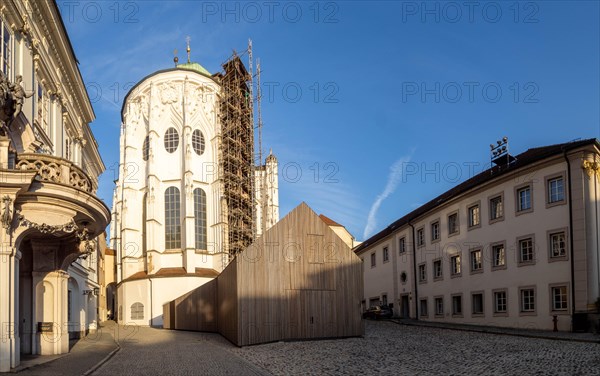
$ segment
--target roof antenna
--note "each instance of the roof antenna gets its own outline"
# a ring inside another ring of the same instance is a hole
[[[190,36],[187,36],[186,39],[187,47],[186,52],[187,50],[187,63],[190,63],[190,55],[191,51],[190,44],[191,39]]]
[[[173,60],[175,64],[175,67],[177,67],[179,59],[178,58],[177,53],[178,55],[178,51],[176,48],[173,53],[174,53],[174,57]]]

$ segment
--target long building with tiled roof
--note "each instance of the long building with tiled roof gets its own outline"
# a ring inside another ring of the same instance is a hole
[[[598,232],[600,208],[598,203],[600,170],[600,144],[596,138],[533,148],[510,158],[510,163],[501,163],[467,180],[400,218],[353,249],[364,261],[364,308],[380,304],[391,304],[397,316],[414,318],[422,320],[545,329],[553,329],[555,316],[558,330],[589,329],[593,318],[598,314],[597,300],[600,296],[600,265]]]

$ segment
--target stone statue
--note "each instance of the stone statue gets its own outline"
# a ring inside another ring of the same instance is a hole
[[[10,83],[9,88],[12,94],[14,102],[14,112],[12,117],[15,118],[21,112],[25,97],[26,98],[30,98],[33,94],[33,90],[31,93],[27,94],[21,84],[22,80],[22,75],[17,75],[15,83]]]
[[[7,126],[8,122],[12,119],[14,111],[14,102],[11,93],[10,86],[9,88],[10,83],[2,71],[0,71],[0,136],[7,136]]]

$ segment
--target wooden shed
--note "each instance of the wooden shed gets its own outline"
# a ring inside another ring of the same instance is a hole
[[[164,305],[164,328],[206,331],[217,331],[238,346],[256,344],[288,339],[301,339],[363,336],[364,328],[361,318],[362,280],[361,261],[344,241],[316,214],[303,202],[237,256],[214,281]]]

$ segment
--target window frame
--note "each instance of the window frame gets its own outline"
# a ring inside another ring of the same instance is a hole
[[[144,304],[138,301],[139,302],[134,302],[130,307],[130,319],[133,320],[144,320],[145,314],[145,308]],[[136,316],[134,318],[134,314],[135,312]],[[141,317],[137,317],[139,316],[141,312]],[[134,312],[134,308],[135,306],[135,310]]]
[[[436,243],[440,241],[441,239],[441,232],[440,219],[438,218],[430,222],[431,238],[431,244]],[[437,231],[434,230],[434,226],[436,226]]]
[[[421,228],[416,229],[415,234],[416,234],[416,238],[417,248],[421,248],[425,246],[425,235],[424,226],[419,227]]]
[[[422,263],[420,263],[417,267],[418,277],[418,281],[420,284],[427,283],[427,276],[426,263],[424,262]]]
[[[537,315],[537,298],[536,286],[533,285],[529,286],[521,286],[518,288],[519,292],[519,316],[530,316]],[[527,291],[533,291],[533,309],[525,310],[524,293]]]
[[[450,274],[452,278],[458,277],[462,276],[462,258],[460,253],[458,254],[454,254],[450,256]],[[458,260],[458,262],[455,261]]]
[[[406,236],[403,236],[399,238],[398,242],[399,250],[399,254],[407,253],[406,252]]]
[[[491,224],[499,222],[504,220],[505,214],[505,206],[504,193],[502,192],[500,193],[489,196],[488,200],[489,214],[489,224]],[[492,202],[497,199],[498,199],[500,200],[502,215],[495,217],[491,217],[494,212],[493,208],[493,204]]]
[[[516,238],[516,243],[517,261],[517,265],[520,266],[535,265],[537,257],[536,256],[536,251],[535,234],[528,234],[526,235],[520,236]],[[528,240],[532,241],[531,242],[531,260],[523,260],[522,248],[521,243]]]
[[[444,299],[443,295],[437,295],[439,296],[434,296],[434,317],[444,317]],[[441,302],[441,310],[438,311],[438,302]]]
[[[478,290],[480,291],[475,291],[471,292],[471,316],[474,317],[484,317],[485,315],[485,294],[483,290]],[[481,298],[481,311],[476,313],[475,308],[475,304],[474,296],[475,296],[480,294]]]
[[[463,294],[461,293],[454,293],[456,294],[451,294],[452,312],[452,317],[463,317],[464,313],[463,300]],[[457,298],[460,306],[460,310],[458,313],[456,310],[455,301]]]
[[[455,210],[455,211],[449,213],[447,216],[448,237],[451,237],[460,234],[460,227],[459,210]],[[451,217],[455,217],[456,219],[455,227],[455,231],[451,232],[451,227],[450,229],[451,221]]]
[[[165,132],[163,137],[163,141],[165,149],[169,154],[174,154],[178,150],[180,138],[179,132],[176,128],[171,126]]]
[[[481,248],[475,248],[470,250],[470,257],[469,262],[470,260],[470,273],[472,274],[483,273],[484,266],[483,249]],[[473,267],[473,259],[474,261],[473,254],[477,252],[478,254],[479,252],[479,268],[475,269]]]
[[[164,241],[165,251],[180,251],[182,248],[182,229],[183,225],[181,217],[181,209],[182,205],[181,200],[181,191],[175,186],[170,186],[165,189],[164,196],[164,234],[165,238]],[[177,201],[173,201],[170,205],[168,202],[167,197],[175,196],[175,194],[169,194],[170,190],[172,192],[176,192]],[[170,230],[174,230],[174,236],[179,238],[173,240],[169,239]],[[169,214],[171,211],[175,214],[171,220]],[[177,233],[177,226],[179,230]]]
[[[428,310],[428,298],[426,297],[424,297],[419,299],[419,316],[422,317],[429,317]],[[423,310],[423,309],[423,304],[424,302],[425,310]]]
[[[507,254],[506,245],[504,241],[499,242],[491,243],[490,244],[490,248],[492,267],[492,271],[506,269],[507,267]],[[499,265],[496,265],[495,260],[496,262],[495,251],[495,247],[499,247],[497,246],[502,246],[503,252],[503,264]]]
[[[548,285],[549,293],[549,297],[550,311],[552,314],[563,315],[569,315],[570,309],[571,309],[570,305],[570,285],[567,281],[562,283],[553,283]],[[555,309],[555,302],[554,297],[555,299],[554,290],[554,289],[558,288],[565,288],[565,293],[566,307],[561,309]]]
[[[482,227],[481,226],[481,201],[479,200],[475,202],[474,202],[467,206],[467,230],[471,230]],[[472,224],[472,221],[471,210],[476,207],[478,210],[478,223],[476,224]]]
[[[371,256],[371,268],[375,268],[377,263],[376,262],[376,252],[372,252],[370,258]]]
[[[389,262],[390,261],[389,256],[389,248],[388,246],[384,246],[382,250],[382,256],[383,262],[384,264]]]
[[[492,292],[493,315],[494,316],[496,317],[501,316],[508,316],[509,312],[509,294],[508,289],[504,288],[505,289],[493,289]],[[504,310],[498,310],[498,303],[497,294],[504,294]]]
[[[515,217],[523,214],[532,213],[534,210],[534,194],[533,185],[531,182],[527,182],[527,183],[516,186],[514,190],[515,194]],[[525,190],[529,190],[529,208],[522,209],[520,203],[521,205],[520,196],[520,192]]]
[[[199,187],[193,190],[194,220],[194,244],[196,252],[201,251],[208,252],[208,210],[207,195],[205,190]]]
[[[546,236],[548,247],[548,262],[565,261],[569,260],[570,254],[569,256],[570,251],[569,246],[568,233],[567,228],[560,228],[556,229],[548,230]],[[553,256],[553,246],[552,235],[562,234],[564,238],[564,255],[557,256]]]
[[[192,133],[191,138],[192,148],[197,156],[202,156],[206,150],[206,143],[205,138],[203,132],[199,129],[195,129]]]
[[[555,206],[562,205],[566,204],[567,201],[566,198],[568,194],[568,188],[565,182],[565,177],[566,175],[564,171],[546,176],[544,177],[545,187],[545,198],[546,208],[550,208]],[[551,197],[550,190],[550,182],[561,178],[562,182],[563,196],[561,200],[554,201],[550,201]]]
[[[0,17],[0,70],[10,82],[14,81],[15,53],[15,37],[13,32],[11,28],[4,18]],[[8,40],[5,46],[5,35],[8,35]],[[8,49],[8,54],[5,53]]]
[[[437,258],[432,260],[433,280],[436,281],[443,280],[443,263],[441,258]],[[439,275],[440,276],[436,275],[436,264],[440,265],[439,266]]]

